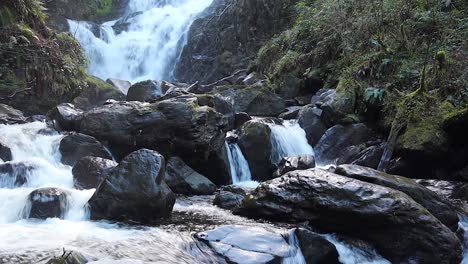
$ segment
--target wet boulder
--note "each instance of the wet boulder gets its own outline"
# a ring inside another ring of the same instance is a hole
[[[126,95],[127,94],[130,87],[131,87],[131,83],[129,81],[123,80],[115,79],[109,78],[111,79],[107,79],[106,82],[111,85],[118,89],[124,94]]]
[[[211,93],[220,95],[222,97],[227,98],[233,102],[235,113],[244,112],[250,115],[257,116],[276,117],[284,111],[286,107],[284,100],[273,92],[268,87],[261,85],[243,86],[237,85],[228,85],[224,86],[217,86]]]
[[[299,116],[298,115],[302,108],[299,106],[291,106],[286,108],[285,112],[284,112],[279,115],[279,118],[281,118],[285,120],[295,119]]]
[[[0,181],[1,183],[0,188],[10,188],[19,187],[27,183],[30,172],[36,168],[32,165],[27,163],[21,162],[9,162],[0,164]]]
[[[87,85],[82,91],[73,101],[74,105],[79,108],[85,110],[89,110],[97,106],[100,106],[106,103],[106,101],[111,100],[121,101],[125,100],[125,94],[120,91],[119,89],[104,81],[96,77],[92,76],[88,76],[85,80],[86,80]]]
[[[4,104],[0,104],[0,124],[18,124],[25,123],[26,118],[25,118],[23,113],[21,111],[14,108],[8,105]]]
[[[4,162],[9,161],[11,161],[13,157],[12,158],[12,154],[11,149],[0,141],[0,159],[4,161]]]
[[[360,152],[358,153],[357,157],[353,160],[350,162],[353,164],[367,167],[377,169],[384,151],[385,145],[386,144],[375,144],[377,145],[372,145],[364,149]]]
[[[216,185],[204,176],[198,173],[184,163],[184,161],[178,157],[173,157],[168,160],[166,166],[165,181],[174,193],[184,194],[201,195],[209,195],[213,194],[216,190]]]
[[[242,126],[240,136],[238,143],[249,165],[253,180],[262,181],[270,179],[275,168],[275,167],[271,160],[272,151],[271,136],[271,129],[267,124],[254,120],[252,120],[247,122]]]
[[[389,174],[369,168],[356,165],[344,164],[346,165],[341,165],[336,168],[335,173],[348,177],[398,190],[408,195],[415,201],[424,207],[448,227],[455,231],[458,226],[458,217],[456,212],[449,202],[443,199],[435,193],[411,179],[400,176]]]
[[[251,188],[247,186],[232,185],[228,185],[220,188],[215,194],[215,197],[213,201],[213,204],[219,207],[224,209],[231,210],[235,208],[236,206],[240,205],[245,196],[251,192],[256,188]]]
[[[375,246],[380,254],[393,263],[460,263],[462,251],[460,242],[456,236],[448,227],[443,224],[426,209],[407,195],[402,192],[386,187],[361,181],[315,168],[309,170],[289,172],[283,176],[261,184],[250,196],[246,197],[241,205],[234,210],[235,213],[247,216],[290,221],[308,221],[313,226],[329,232],[337,232],[367,240]]]
[[[319,141],[315,146],[314,150],[316,154],[317,163],[324,164],[336,163],[339,159],[350,155],[355,148],[352,147],[361,144],[362,144],[371,139],[372,135],[372,131],[365,125],[360,123],[361,124],[343,125],[336,125],[328,129]],[[359,150],[356,152],[360,152],[360,148]]]
[[[83,157],[88,156],[100,157],[107,159],[112,159],[112,157],[108,150],[98,140],[91,136],[86,135],[84,134],[76,133],[64,137],[60,143],[59,150],[62,156],[61,160],[64,164],[72,166],[76,164],[77,161]]]
[[[309,105],[303,107],[298,113],[298,124],[303,128],[306,133],[307,139],[310,145],[315,146],[327,130],[327,126],[323,123],[322,118],[322,111],[316,107],[313,107]]]
[[[76,189],[88,189],[97,188],[99,184],[103,181],[111,169],[112,169],[118,165],[117,163],[111,160],[98,157],[87,156],[78,160],[73,167],[72,172],[74,181],[74,185]]]
[[[62,103],[54,108],[50,111],[49,116],[53,121],[55,126],[58,130],[69,131],[78,131],[79,127],[83,113],[80,109],[78,109],[72,104],[66,103]]]
[[[109,142],[110,148],[123,157],[134,149],[143,148],[153,149],[167,156],[188,156],[192,158],[203,157],[208,153],[219,150],[224,144],[225,134],[223,130],[227,125],[227,121],[224,116],[208,105],[210,97],[204,96],[203,100],[196,95],[183,95],[154,103],[128,102],[119,102],[93,109],[85,113],[79,132],[93,136],[100,140]]]
[[[314,156],[310,155],[299,155],[301,156],[286,157],[281,160],[278,165],[278,169],[275,172],[273,177],[278,177],[288,172],[296,170],[304,170],[312,168],[316,167],[315,166],[315,160]]]
[[[29,218],[36,218],[40,219],[53,218],[64,218],[68,205],[68,198],[69,194],[64,190],[57,188],[41,188],[34,191],[29,194],[28,199],[30,206]]]
[[[126,100],[128,101],[132,101],[149,102],[158,98],[162,96],[163,94],[160,83],[156,81],[146,80],[148,81],[143,81],[135,84],[131,86],[128,90]]]
[[[315,233],[304,228],[297,228],[294,232],[297,238],[302,253],[307,264],[337,264],[342,263],[338,261],[339,256],[336,248],[333,244],[323,237]]]
[[[242,125],[248,121],[252,120],[252,119],[249,114],[248,114],[244,112],[240,112],[235,114],[235,127],[236,129],[242,127]]]
[[[119,221],[134,221],[144,223],[149,223],[153,221],[170,215],[172,211],[175,201],[175,195],[167,185],[164,179],[165,167],[164,157],[155,151],[144,149],[140,149],[127,156],[120,162],[118,166],[111,170],[89,201],[90,215],[93,220],[105,219]]]
[[[280,263],[282,259],[288,257],[290,253],[290,247],[288,243],[282,235],[282,234],[269,231],[260,227],[253,227],[230,225],[219,227],[213,230],[202,232],[195,234],[195,238],[205,243],[221,256],[229,263],[247,264]]]

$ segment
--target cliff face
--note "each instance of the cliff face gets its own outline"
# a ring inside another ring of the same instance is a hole
[[[264,42],[290,25],[291,17],[296,0],[215,0],[212,4],[190,28],[187,44],[184,48],[175,70],[175,77],[180,81],[191,83],[198,81],[202,83],[209,83],[230,75],[236,70],[247,68]]]
[[[53,28],[59,31],[67,31],[68,29],[67,19],[78,20],[83,20],[97,22],[102,22],[115,19],[123,12],[128,0],[82,0],[78,1],[74,0],[45,0],[44,3],[48,17],[48,24]]]

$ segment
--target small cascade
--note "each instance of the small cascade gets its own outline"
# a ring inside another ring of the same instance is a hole
[[[296,120],[286,120],[280,125],[275,123],[267,122],[271,130],[272,160],[276,165],[280,162],[282,158],[291,156],[308,155],[314,155],[313,148],[309,145],[307,140],[305,131],[299,125]]]
[[[144,80],[153,79],[170,79],[174,65],[186,41],[186,36],[189,29],[196,16],[211,4],[212,0],[170,0],[166,1],[144,0],[130,0],[126,12],[122,18],[99,25],[92,24],[84,21],[69,21],[69,30],[78,40],[84,49],[87,56],[90,61],[88,71],[92,74],[102,79],[113,78],[127,80],[133,83]]]
[[[0,163],[0,224],[5,223],[9,223],[20,220],[29,214],[28,208],[30,207],[28,199],[28,195],[33,191],[39,188],[46,187],[57,187],[65,190],[69,193],[68,198],[69,205],[68,209],[65,213],[65,219],[85,219],[86,215],[84,206],[93,193],[95,189],[82,191],[73,189],[73,177],[71,171],[71,166],[62,165],[60,152],[58,151],[59,143],[63,136],[58,133],[54,133],[46,132],[47,128],[46,124],[41,122],[34,122],[32,123],[17,125],[0,125],[0,141],[7,142],[12,152],[13,161]]]
[[[392,263],[385,259],[377,253],[375,249],[370,247],[360,248],[346,244],[335,236],[336,235],[328,234],[327,235],[323,235],[327,240],[334,244],[338,252],[339,256],[339,261],[344,264],[390,264]]]
[[[229,164],[230,164],[230,171],[233,184],[252,181],[251,174],[248,163],[243,154],[240,148],[237,143],[229,143],[225,142]]]
[[[295,229],[292,229],[288,234],[287,236],[290,249],[289,257],[285,258],[282,260],[282,264],[306,264],[305,258],[304,257],[300,248],[299,242],[296,235],[295,234]]]

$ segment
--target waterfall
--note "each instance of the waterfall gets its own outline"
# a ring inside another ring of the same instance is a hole
[[[306,264],[305,258],[304,257],[300,248],[299,242],[296,235],[295,234],[295,229],[291,229],[293,230],[290,230],[288,234],[287,233],[289,248],[290,248],[289,257],[287,257],[282,260],[282,264]]]
[[[299,125],[296,120],[286,120],[280,125],[275,123],[267,122],[271,130],[272,157],[272,161],[276,164],[280,162],[282,158],[291,156],[308,155],[314,155],[313,148],[309,145],[307,140],[305,131]]]
[[[65,214],[65,219],[84,219],[86,215],[84,206],[95,190],[87,190],[79,191],[73,189],[73,177],[71,171],[71,167],[61,164],[61,158],[58,148],[60,140],[63,136],[57,133],[42,133],[47,127],[45,123],[39,122],[32,123],[17,125],[0,125],[0,141],[7,142],[12,152],[13,161],[7,162],[0,162],[0,166],[10,168],[11,171],[5,171],[0,174],[0,224],[17,221],[27,216],[29,212],[23,212],[29,207],[28,196],[31,192],[38,188],[45,187],[58,187],[66,190],[69,194],[69,206]],[[23,180],[17,187],[20,176]]]
[[[197,16],[201,12],[211,4],[212,0],[130,0],[126,12],[120,19],[97,25],[83,21],[69,21],[69,30],[78,40],[84,49],[89,61],[88,72],[102,79],[112,78],[126,80],[132,83],[150,79],[154,80],[170,79],[175,62],[179,56],[182,48],[186,41],[186,36],[191,25]]]
[[[230,171],[233,184],[244,182],[252,181],[251,174],[248,163],[243,154],[240,148],[237,143],[229,143],[225,142],[225,146],[227,151],[228,160],[230,165]]]
[[[339,255],[339,261],[344,264],[390,264],[390,262],[378,254],[374,248],[369,247],[365,247],[359,248],[345,243],[339,239],[335,235],[329,234],[325,234],[327,235],[323,235],[328,241],[335,245]]]

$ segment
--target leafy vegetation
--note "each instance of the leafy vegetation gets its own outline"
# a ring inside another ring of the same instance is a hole
[[[46,16],[40,2],[36,0],[4,0],[0,5],[1,14],[0,43],[0,102],[7,103],[13,106],[31,113],[45,112],[58,102],[70,100],[76,96],[86,84],[84,79],[85,73],[86,60],[77,41],[69,33],[62,33],[58,34],[50,30],[45,23]]]
[[[355,114],[365,114],[370,101],[375,104],[374,96],[384,106],[381,125],[389,130],[396,119],[405,124],[412,122],[417,123],[427,117],[428,123],[435,115],[439,116],[440,105],[450,105],[459,110],[468,104],[468,17],[468,5],[467,1],[407,0],[300,0],[296,6],[297,17],[294,26],[269,41],[258,53],[256,64],[258,69],[267,76],[274,85],[281,87],[290,76],[302,79],[313,78],[322,80],[326,87],[342,90],[343,82],[355,82],[354,90],[341,93],[348,101],[357,99],[354,110]],[[372,88],[379,93],[369,94],[368,88]],[[417,114],[411,118],[406,114],[413,111]],[[414,109],[414,104],[424,104]],[[428,101],[423,98],[433,98]]]

